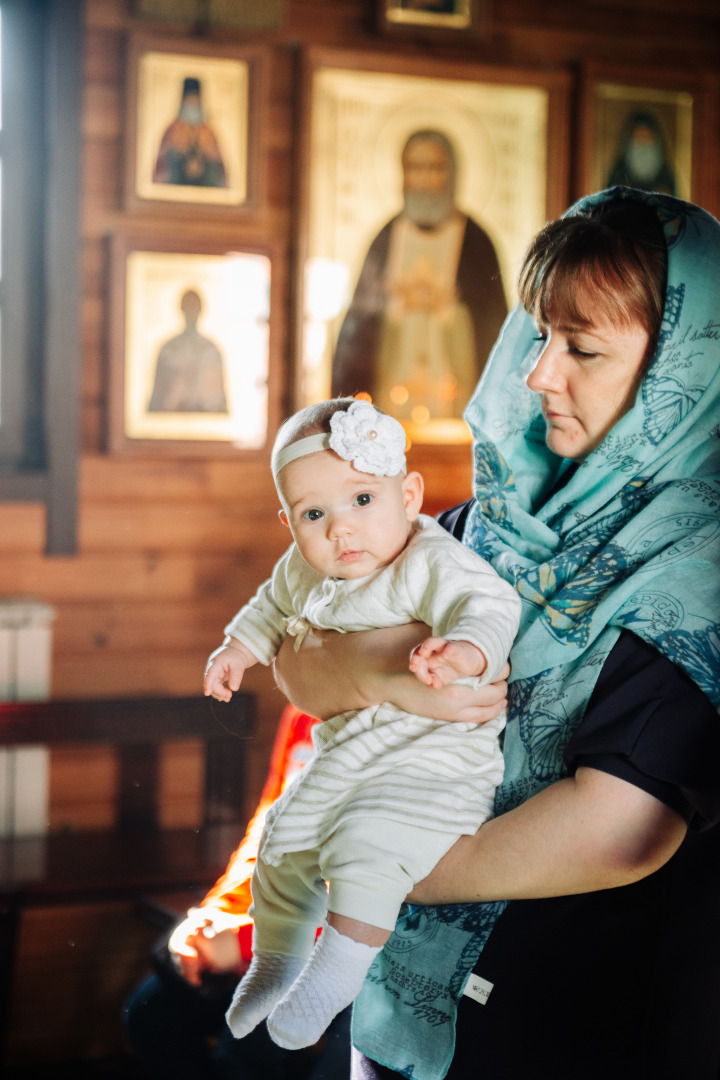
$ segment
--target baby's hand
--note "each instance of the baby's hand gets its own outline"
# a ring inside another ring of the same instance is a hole
[[[467,641],[461,640],[447,640],[437,637],[429,637],[411,652],[409,668],[420,681],[433,688],[438,689],[460,678],[481,675],[485,670],[487,663],[486,657],[479,648]]]
[[[258,661],[241,642],[237,641],[220,647],[211,654],[206,667],[204,681],[204,696],[211,696],[220,701],[229,702],[233,692],[239,690],[245,669]]]

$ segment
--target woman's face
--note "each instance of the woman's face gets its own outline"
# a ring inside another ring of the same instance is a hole
[[[546,440],[548,447],[560,456],[575,460],[582,459],[599,446],[618,420],[632,407],[645,370],[650,360],[650,335],[638,322],[621,328],[604,321],[598,321],[591,325],[582,327],[559,324],[538,327],[539,336],[545,343],[534,367],[526,381],[529,388],[540,395],[547,427]]]

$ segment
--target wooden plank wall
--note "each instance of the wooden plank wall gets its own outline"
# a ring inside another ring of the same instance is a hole
[[[78,556],[45,558],[43,508],[30,504],[0,505],[0,595],[37,595],[57,608],[52,691],[60,697],[196,692],[206,656],[217,643],[224,622],[269,571],[288,537],[276,520],[275,500],[265,461],[124,459],[105,454],[108,309],[108,238],[115,229],[133,224],[122,201],[125,56],[127,32],[146,26],[132,16],[133,0],[87,0],[84,104],[82,332],[83,338],[82,421]],[[291,306],[295,226],[293,212],[298,142],[296,81],[302,48],[312,44],[391,52],[398,55],[440,57],[509,65],[560,66],[575,72],[587,60],[623,63],[691,73],[719,70],[717,0],[558,0],[542,5],[533,0],[488,0],[493,24],[486,38],[465,44],[383,38],[375,31],[375,0],[288,0],[284,31],[263,37],[269,57],[267,212],[241,233],[248,243],[270,241],[277,247],[280,306],[275,312],[286,379],[292,363]],[[246,683],[259,694],[261,733],[255,742],[251,802],[259,791],[281,700],[266,669],[254,668]],[[468,491],[469,466],[454,470],[430,469],[429,507]],[[717,213],[720,200],[717,187],[707,205]],[[172,35],[172,27],[149,27]]]

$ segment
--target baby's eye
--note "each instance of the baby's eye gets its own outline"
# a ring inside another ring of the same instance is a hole
[[[313,508],[306,511],[303,515],[303,520],[314,522],[320,520],[323,516],[323,512],[317,508]]]
[[[354,505],[361,507],[365,507],[369,505],[373,500],[373,495],[369,493],[365,492],[366,493],[361,493],[356,496],[354,501]]]

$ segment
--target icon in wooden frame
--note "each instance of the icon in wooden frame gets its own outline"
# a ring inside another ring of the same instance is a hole
[[[271,258],[268,249],[236,249],[219,243],[193,244],[148,242],[122,234],[112,238],[112,300],[110,354],[110,449],[117,452],[207,454],[264,450],[277,422],[276,409],[277,385],[271,333]]]
[[[405,36],[433,36],[437,41],[439,37],[476,37],[487,31],[490,0],[377,0],[379,29],[385,34]]]
[[[369,392],[377,404],[402,420],[414,442],[460,444],[470,437],[461,415],[509,307],[516,298],[514,277],[526,244],[547,219],[566,209],[565,169],[567,162],[567,79],[564,73],[529,73],[521,71],[316,50],[308,55],[304,156],[298,340],[297,399],[300,406],[335,393]],[[404,330],[423,319],[403,316],[409,309],[406,268],[393,238],[403,214],[408,139],[431,131],[436,149],[451,142],[454,163],[448,170],[449,152],[443,152],[446,171],[456,173],[453,213],[459,240],[427,234],[427,242],[441,244],[438,252],[419,257],[434,280],[418,282],[425,297],[446,298],[440,306],[427,300],[427,330],[417,325],[411,334],[424,356],[410,355],[411,343]],[[503,312],[482,308],[482,300],[498,285],[496,268],[483,283],[478,280],[479,258],[464,258],[471,231],[485,249],[493,248],[504,291]],[[461,368],[441,342],[450,335],[466,355]],[[460,269],[467,264],[471,270],[468,290],[460,287]],[[392,266],[399,266],[404,280],[393,290]],[[392,316],[399,325],[399,336],[389,347]],[[401,365],[408,375],[390,386]],[[428,354],[437,343],[437,364]]]
[[[261,140],[264,54],[258,49],[209,48],[197,42],[185,43],[134,37],[129,49],[125,189],[128,210],[152,209],[176,214],[186,208],[246,215],[254,213],[260,208]]]
[[[714,92],[711,77],[700,73],[695,76],[669,70],[628,68],[614,65],[588,64],[582,73],[577,144],[575,193],[579,196],[619,183],[645,190],[657,190],[713,208],[716,169],[713,158]]]

